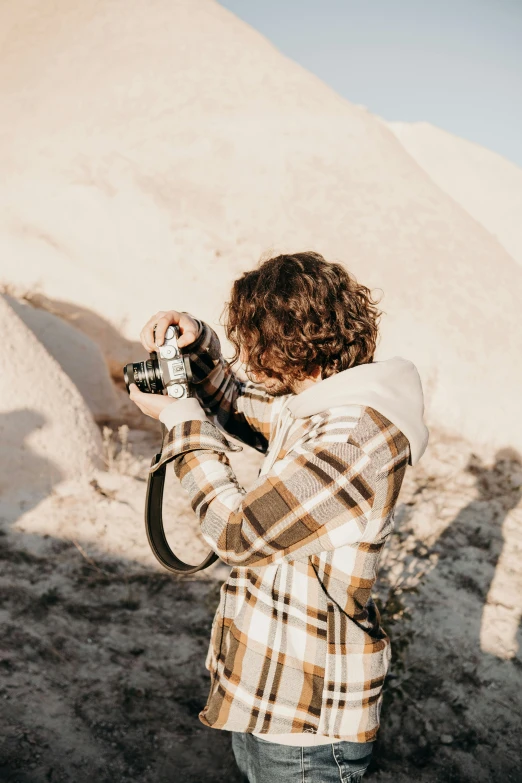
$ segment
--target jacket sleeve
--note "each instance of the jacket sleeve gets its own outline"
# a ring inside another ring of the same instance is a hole
[[[237,566],[263,566],[276,562],[300,559],[347,544],[354,544],[365,540],[374,500],[374,471],[368,454],[350,442],[327,442],[310,444],[309,448],[291,451],[275,462],[271,470],[259,477],[248,492],[239,485],[226,453],[241,448],[230,443],[211,422],[192,420],[175,424],[168,434],[175,473],[189,496],[193,510],[199,519],[202,536],[225,563]]]
[[[278,397],[270,394],[259,385],[247,380],[243,381],[234,372],[230,364],[222,355],[219,337],[213,329],[205,322],[195,319],[200,325],[200,331],[197,339],[187,349],[193,376],[193,388],[195,395],[210,420],[219,428],[262,453],[266,453],[278,415],[289,395]]]

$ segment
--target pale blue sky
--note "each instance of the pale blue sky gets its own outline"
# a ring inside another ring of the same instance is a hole
[[[351,102],[365,105],[371,111],[388,120],[416,121],[423,120],[489,148],[522,166],[522,0],[378,0],[219,0],[221,4],[262,33],[282,52],[321,78]]]

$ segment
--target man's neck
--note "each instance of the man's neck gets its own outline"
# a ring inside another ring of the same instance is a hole
[[[294,393],[298,394],[303,391],[307,388],[314,385],[322,380],[320,370],[315,376],[306,378],[302,381],[296,383],[294,387]]]

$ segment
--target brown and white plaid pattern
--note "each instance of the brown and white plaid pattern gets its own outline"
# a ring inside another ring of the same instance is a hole
[[[304,419],[294,419],[272,467],[260,474],[249,492],[239,485],[226,453],[244,448],[228,440],[226,433],[266,454],[287,396],[273,397],[253,382],[240,380],[221,354],[219,336],[205,323],[190,355],[197,395],[210,421],[186,421],[164,430],[161,463],[172,459],[176,475],[187,492],[200,523],[203,537],[224,562],[233,566],[223,587],[214,621],[206,664],[212,678],[208,702],[198,717],[205,725],[226,730],[269,733],[310,732],[361,742],[374,740],[378,731],[383,682],[390,662],[390,641],[380,624],[379,614],[371,595],[381,551],[393,527],[394,511],[409,457],[409,441],[396,426],[370,406],[348,405],[328,409]]]

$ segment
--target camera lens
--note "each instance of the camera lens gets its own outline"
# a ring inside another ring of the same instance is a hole
[[[154,352],[149,360],[140,362],[127,364],[123,369],[124,378],[127,390],[129,392],[129,385],[134,382],[139,390],[145,393],[161,394],[164,388],[164,386],[158,361]]]

